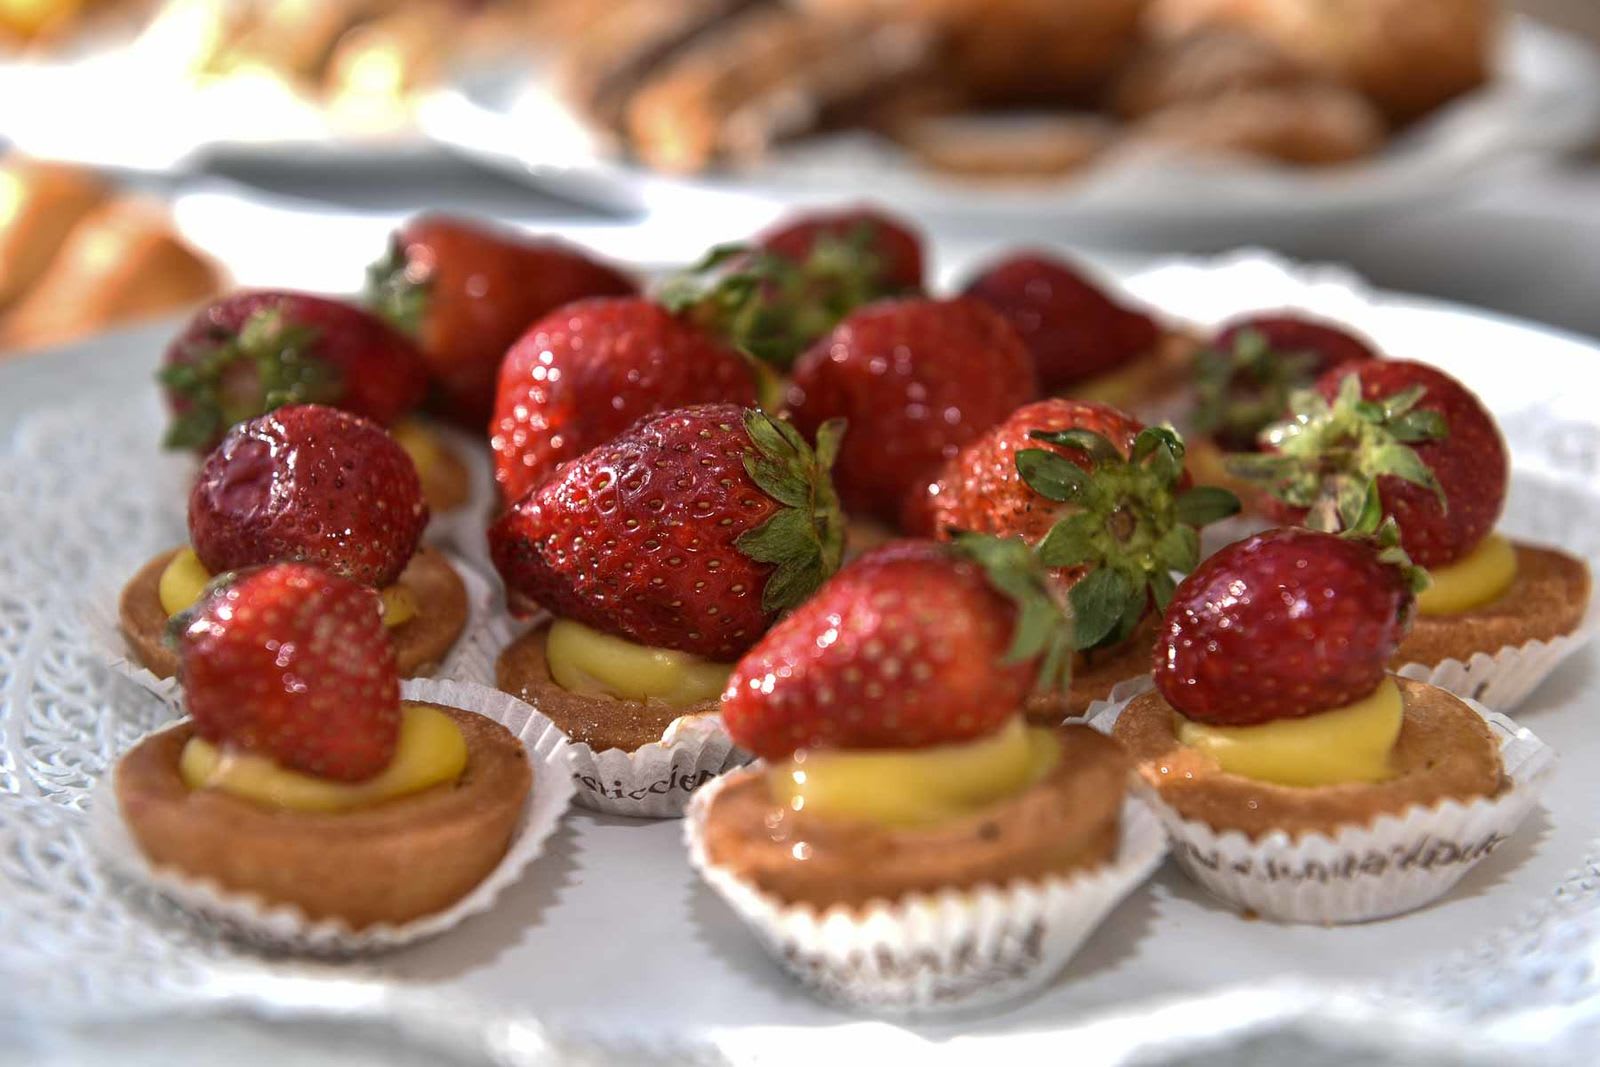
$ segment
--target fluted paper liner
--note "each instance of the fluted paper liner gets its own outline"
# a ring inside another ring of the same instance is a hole
[[[166,867],[156,867],[143,855],[121,816],[113,785],[114,766],[100,779],[92,795],[88,821],[89,841],[104,864],[118,875],[152,888],[221,934],[270,951],[325,957],[347,957],[388,951],[449,930],[467,918],[488,910],[502,891],[517,881],[541,852],[570,803],[574,787],[564,747],[542,748],[536,743],[550,725],[548,720],[514,697],[474,683],[415,679],[402,682],[402,700],[429,702],[476,712],[500,723],[521,739],[533,765],[533,784],[518,827],[504,857],[476,888],[446,909],[400,925],[380,924],[353,931],[341,919],[312,920],[294,905],[268,903],[257,895],[227,889],[214,882]]]
[[[1035,880],[1018,880],[1002,885],[914,894],[857,908],[839,906],[820,913],[812,906],[787,903],[709,861],[705,850],[704,821],[712,799],[734,776],[729,774],[696,793],[687,811],[685,834],[691,864],[746,923],[779,965],[815,996],[848,1008],[879,1014],[936,1014],[968,1010],[1024,997],[1048,985],[1113,908],[1155,871],[1166,852],[1165,836],[1154,814],[1140,801],[1129,796],[1123,807],[1116,856],[1098,868]]]
[[[468,616],[460,635],[432,675],[437,678],[468,681],[491,687],[495,685],[495,660],[498,648],[496,635],[490,624],[495,615],[495,592],[478,568],[453,553],[444,553],[464,583],[468,603]],[[99,660],[112,670],[171,705],[181,702],[181,692],[177,677],[160,679],[135,658],[120,628],[118,604],[122,589],[121,585],[106,590],[91,602],[84,615],[89,645]]]
[[[693,793],[727,771],[748,763],[753,756],[735,746],[715,714],[676,719],[661,740],[632,751],[615,748],[596,752],[586,743],[571,742],[553,725],[554,740],[567,743],[576,790],[575,803],[585,808],[616,815],[661,819],[682,817]]]
[[[1187,819],[1164,802],[1154,788],[1141,781],[1134,790],[1149,803],[1171,838],[1173,856],[1186,873],[1216,898],[1242,911],[1278,921],[1328,924],[1360,922],[1394,916],[1425,906],[1446,894],[1468,871],[1512,835],[1536,805],[1556,760],[1554,752],[1527,729],[1467,698],[1463,701],[1487,722],[1499,742],[1502,768],[1511,785],[1499,794],[1464,803],[1450,799],[1434,805],[1417,804],[1401,813],[1382,815],[1370,825],[1353,825],[1333,835],[1274,832],[1253,840],[1237,830],[1218,831],[1203,822]],[[1126,702],[1100,710],[1091,725],[1109,734]]]
[[[1407,663],[1394,671],[1405,678],[1426,682],[1501,712],[1512,711],[1558,668],[1565,659],[1588,643],[1600,627],[1600,602],[1593,597],[1577,627],[1571,632],[1546,641],[1536,640],[1517,645],[1504,646],[1491,652],[1476,652],[1468,660],[1446,659],[1436,664]]]

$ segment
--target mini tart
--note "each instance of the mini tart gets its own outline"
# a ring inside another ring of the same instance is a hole
[[[558,684],[551,674],[546,653],[549,624],[546,620],[505,647],[496,663],[496,687],[532,705],[555,724],[569,739],[586,744],[596,753],[616,748],[631,752],[649,744],[660,742],[671,723],[677,719],[718,714],[719,702],[713,699],[681,707],[575,693]]]
[[[1546,641],[1576,631],[1589,604],[1591,579],[1588,567],[1580,560],[1559,551],[1515,543],[1517,574],[1504,594],[1488,603],[1456,615],[1417,615],[1408,638],[1404,639],[1390,665],[1395,668],[1411,662],[1432,666],[1450,658],[1465,663],[1475,654],[1534,641]]]
[[[395,650],[397,667],[402,677],[424,676],[436,670],[465,628],[468,615],[468,598],[465,585],[447,558],[436,549],[423,547],[414,556],[399,579],[412,589],[419,607],[416,616],[389,631]],[[124,588],[119,602],[119,625],[137,660],[159,678],[175,677],[179,664],[177,653],[164,641],[169,617],[160,602],[159,585],[163,571],[179,550],[175,549],[155,557],[142,568]]]
[[[1087,727],[1071,726],[1056,730],[1062,758],[1042,780],[1015,796],[960,819],[927,827],[887,827],[864,821],[832,819],[776,806],[762,769],[732,772],[704,815],[704,847],[709,863],[790,904],[808,904],[822,910],[839,904],[861,909],[874,900],[893,900],[906,894],[1002,884],[1018,879],[1036,879],[1097,867],[1112,859],[1117,847],[1120,816],[1130,762],[1121,745]],[[793,852],[800,841],[810,847],[801,861]]]
[[[1455,696],[1432,685],[1396,677],[1404,705],[1401,729],[1391,756],[1396,775],[1387,781],[1311,787],[1286,786],[1223,772],[1210,757],[1177,741],[1173,708],[1154,689],[1134,699],[1118,717],[1111,734],[1125,745],[1138,763],[1140,776],[1183,818],[1203,823],[1218,831],[1236,830],[1253,839],[1278,830],[1295,837],[1313,833],[1332,836],[1345,827],[1370,825],[1379,815],[1398,814],[1416,805],[1431,806],[1446,800],[1468,801],[1497,795],[1507,786],[1496,740],[1481,717]]]
[[[374,805],[331,814],[278,810],[213,789],[189,790],[179,774],[179,758],[194,729],[187,719],[142,741],[117,762],[114,785],[123,819],[142,852],[154,863],[275,903],[295,905],[311,919],[340,919],[356,930],[380,923],[399,924],[441,911],[470,892],[492,871],[507,851],[532,784],[532,770],[520,741],[501,725],[472,712],[432,704],[457,724],[467,744],[468,762],[459,780]]]
[[[1071,680],[1067,692],[1035,692],[1028,697],[1024,709],[1028,721],[1033,725],[1056,726],[1066,718],[1083,715],[1094,702],[1108,699],[1117,683],[1149,674],[1158,618],[1152,614],[1145,618],[1129,639],[1113,647],[1075,654]]]

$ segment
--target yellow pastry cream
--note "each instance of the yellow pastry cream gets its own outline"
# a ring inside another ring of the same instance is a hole
[[[563,688],[578,694],[684,707],[720,697],[733,665],[715,663],[683,652],[645,646],[598,631],[568,619],[556,619],[547,633],[546,656],[552,678]]]
[[[283,768],[265,756],[224,751],[197,736],[189,738],[180,756],[179,769],[183,782],[191,789],[216,789],[265,805],[301,812],[334,812],[372,804],[421,791],[435,785],[457,780],[467,763],[467,745],[455,723],[438,709],[421,704],[404,704],[398,744],[388,768],[364,782],[350,783],[331,781]]]
[[[391,436],[409,456],[418,472],[419,478],[424,484],[448,461],[448,452],[439,437],[422,422],[410,418],[395,425],[389,431]]]
[[[958,818],[1022,791],[1042,779],[1060,756],[1060,746],[1051,730],[1028,727],[1020,714],[996,733],[968,742],[908,750],[817,750],[798,753],[768,770],[769,786],[775,801],[786,807],[832,818],[863,820],[890,826],[926,825]]]
[[[1177,715],[1176,734],[1182,744],[1209,754],[1226,773],[1288,786],[1316,786],[1381,781],[1391,776],[1390,755],[1402,727],[1403,701],[1394,680],[1387,676],[1372,694],[1349,705],[1300,717],[1246,726],[1210,726]]]
[[[193,605],[214,576],[205,568],[192,548],[186,546],[176,553],[161,574],[157,592],[163,609],[170,618]],[[415,593],[402,583],[397,583],[380,591],[383,608],[383,621],[386,627],[395,628],[415,617],[419,611]]]
[[[1419,614],[1434,616],[1459,614],[1495,600],[1509,588],[1516,576],[1517,563],[1515,550],[1510,541],[1499,534],[1491,533],[1466,555],[1455,562],[1429,570],[1431,585],[1415,598]]]

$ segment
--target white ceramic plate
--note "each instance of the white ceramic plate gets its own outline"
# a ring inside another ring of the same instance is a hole
[[[1047,183],[974,185],[925,171],[879,139],[859,134],[812,138],[783,148],[767,163],[742,173],[680,179],[656,174],[621,160],[554,97],[547,79],[520,68],[476,68],[423,99],[417,114],[424,133],[475,158],[571,197],[607,208],[659,213],[742,200],[771,203],[827,202],[863,194],[924,217],[1038,223],[1042,219],[1145,229],[1182,223],[1232,224],[1359,213],[1433,198],[1493,171],[1559,155],[1591,140],[1600,122],[1600,79],[1593,54],[1581,41],[1523,18],[1510,24],[1491,85],[1451,105],[1365,163],[1321,171],[1222,161],[1119,166]]]
[[[1589,1063],[1600,1016],[1600,850],[1600,732],[1594,726],[1597,656],[1592,648],[1570,659],[1516,716],[1561,754],[1541,811],[1436,906],[1395,920],[1333,930],[1245,921],[1215,905],[1170,867],[1121,905],[1044,995],[1014,1008],[931,1025],[894,1024],[851,1017],[807,999],[775,969],[734,917],[689,871],[677,822],[643,823],[574,811],[528,876],[493,909],[437,940],[359,967],[315,968],[251,957],[209,940],[148,899],[124,892],[95,867],[84,845],[84,804],[104,767],[163,710],[154,700],[96,667],[82,645],[82,598],[171,539],[181,506],[152,457],[159,419],[149,377],[164,331],[150,329],[95,340],[72,351],[0,365],[0,982],[29,993],[7,1009],[37,1026],[113,1011],[218,1010],[339,1021],[509,1063],[540,1062],[554,1050],[629,1048],[764,1062],[988,1060],[1118,1063],[1275,1035],[1291,1049],[1356,1042],[1359,1062],[1479,1054],[1499,1063],[1516,1053],[1552,1063]],[[1163,262],[1126,279],[1138,296],[1205,323],[1249,308],[1296,305],[1346,318],[1397,355],[1428,357],[1467,379],[1505,418],[1518,469],[1504,525],[1514,532],[1556,541],[1593,559],[1600,553],[1600,418],[1590,406],[1600,347],[1538,327],[1427,301],[1371,293],[1342,271],[1294,267],[1255,253],[1215,262]]]

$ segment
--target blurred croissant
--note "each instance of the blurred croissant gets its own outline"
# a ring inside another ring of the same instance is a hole
[[[1154,33],[1174,36],[1207,27],[1232,27],[1269,41],[1295,60],[1368,96],[1396,123],[1412,120],[1485,82],[1499,25],[1498,6],[1493,0],[1152,0],[1147,20]]]

